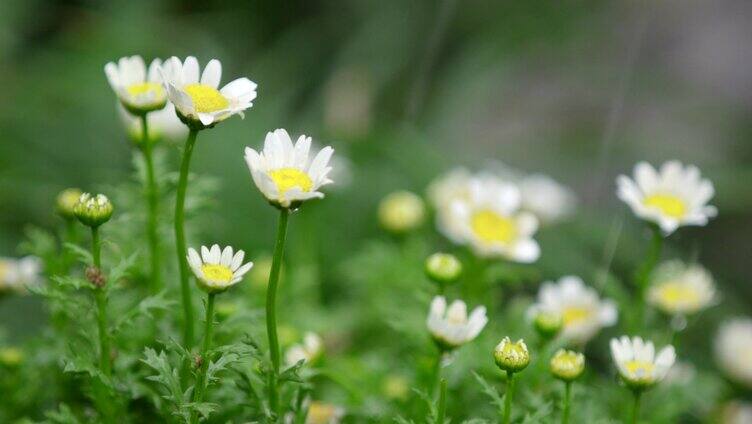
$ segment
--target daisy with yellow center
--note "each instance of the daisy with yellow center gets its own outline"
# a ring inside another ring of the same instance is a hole
[[[629,387],[639,390],[646,389],[659,382],[665,377],[675,361],[675,352],[673,346],[666,346],[656,354],[653,342],[645,341],[639,337],[630,338],[625,335],[618,339],[612,339],[610,343],[611,354],[620,376]]]
[[[110,85],[117,95],[122,105],[131,113],[138,116],[164,108],[167,101],[167,93],[163,86],[159,69],[162,64],[161,59],[154,59],[147,69],[144,61],[140,56],[122,57],[117,63],[110,62],[105,65],[105,73]]]
[[[665,235],[669,235],[681,226],[695,225],[702,226],[706,225],[709,219],[717,215],[717,209],[707,204],[714,194],[714,186],[709,180],[701,178],[699,169],[692,165],[685,166],[680,162],[675,160],[664,163],[658,171],[646,162],[641,162],[636,165],[634,171],[634,180],[622,175],[617,178],[617,193],[619,198],[630,206],[632,210],[638,217],[657,224]]]
[[[471,341],[477,337],[488,321],[485,306],[477,306],[468,317],[467,306],[462,300],[456,300],[447,308],[446,299],[442,296],[435,296],[432,302],[426,324],[434,340],[442,351],[451,350]]]
[[[687,265],[678,260],[664,263],[657,268],[653,275],[651,284],[647,296],[647,300],[662,312],[669,315],[686,315],[695,313],[713,304],[715,297],[713,278],[708,271],[698,264]]]
[[[245,148],[245,159],[255,184],[266,198],[274,205],[283,208],[297,207],[301,203],[312,198],[323,198],[324,194],[318,190],[323,186],[333,182],[327,177],[332,168],[329,164],[334,150],[328,146],[323,148],[311,160],[309,152],[311,145],[311,138],[304,135],[300,136],[295,144],[283,128],[267,133],[263,150],[259,152],[249,147]]]
[[[226,290],[235,284],[241,281],[245,273],[249,271],[253,265],[252,261],[243,265],[244,252],[240,249],[235,254],[232,247],[228,246],[222,249],[216,244],[209,248],[202,246],[200,255],[195,249],[189,247],[187,259],[190,266],[197,279],[199,287],[206,292],[213,293],[221,292]]]
[[[602,300],[595,290],[586,286],[580,277],[574,276],[561,277],[558,282],[547,282],[542,285],[538,295],[538,301],[528,310],[528,316],[533,319],[541,314],[550,314],[561,317],[562,323],[561,337],[569,342],[577,344],[584,344],[594,336],[604,327],[614,325],[617,320],[617,312],[615,304],[609,300]]]
[[[172,57],[165,62],[161,69],[163,79],[168,98],[175,106],[179,117],[188,125],[199,129],[209,127],[233,115],[238,114],[242,117],[243,111],[253,106],[252,102],[256,97],[256,84],[247,78],[238,78],[219,89],[222,70],[221,63],[215,59],[211,60],[199,76],[199,64],[196,57],[187,57],[183,63],[176,57]]]

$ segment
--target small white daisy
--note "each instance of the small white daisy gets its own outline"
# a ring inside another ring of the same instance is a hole
[[[611,354],[620,376],[626,384],[634,388],[646,388],[660,382],[667,374],[674,363],[676,358],[673,346],[669,345],[660,350],[656,355],[655,348],[652,342],[643,340],[639,337],[630,338],[625,335],[618,339],[614,338],[610,341]]]
[[[188,262],[196,277],[199,287],[203,290],[210,293],[216,293],[224,291],[241,281],[245,273],[249,271],[253,265],[252,261],[242,265],[244,257],[244,251],[238,249],[237,253],[233,253],[233,247],[227,246],[222,250],[219,245],[215,244],[210,249],[204,246],[201,247],[201,256],[194,248],[189,248],[187,258]]]
[[[712,276],[706,269],[697,264],[688,265],[678,260],[674,260],[663,263],[656,269],[651,278],[651,285],[647,294],[647,300],[658,309],[668,315],[686,315],[695,313],[713,304],[715,299],[715,290]]]
[[[26,293],[28,286],[33,285],[39,282],[42,269],[42,262],[38,257],[32,256],[27,256],[19,259],[6,257],[0,257],[0,293],[7,291],[19,293]]]
[[[323,198],[324,194],[318,190],[323,186],[332,183],[328,175],[332,169],[329,163],[334,150],[329,146],[323,147],[311,161],[309,152],[311,144],[311,138],[304,135],[300,136],[294,146],[288,133],[283,129],[278,129],[273,132],[267,133],[265,140],[263,151],[259,152],[249,147],[245,148],[245,158],[255,184],[265,197],[276,206],[284,208],[296,207],[304,201],[315,198]]]
[[[286,363],[290,366],[294,365],[302,360],[309,364],[317,359],[323,353],[323,342],[320,336],[312,332],[307,332],[304,336],[303,343],[293,345],[286,351],[285,358]]]
[[[750,352],[752,352],[752,319],[748,318],[736,318],[721,325],[718,331],[714,344],[716,361],[727,376],[735,381],[744,385],[749,388],[752,388],[752,361],[750,361]]]
[[[538,294],[538,302],[532,306],[528,312],[528,316],[532,318],[541,313],[552,314],[561,316],[563,324],[561,335],[563,339],[578,344],[584,344],[604,327],[614,325],[617,320],[617,310],[615,304],[609,300],[602,300],[595,290],[586,286],[580,277],[574,276],[566,276],[559,279],[557,283],[549,282],[543,283]]]
[[[161,68],[162,75],[169,100],[174,104],[179,115],[188,125],[200,128],[209,127],[233,115],[238,114],[242,117],[244,111],[252,106],[252,102],[257,96],[255,83],[244,77],[236,79],[219,89],[222,70],[221,63],[215,59],[210,60],[199,77],[199,64],[196,58],[191,56],[186,58],[182,63],[178,57],[169,58]]]
[[[151,143],[158,140],[179,141],[183,141],[187,135],[188,131],[188,127],[177,117],[173,103],[168,102],[164,108],[147,114],[148,136]],[[122,105],[118,105],[118,110],[121,121],[126,130],[128,137],[137,144],[142,142],[143,132],[141,119],[131,114]]]
[[[160,59],[154,59],[147,70],[145,63],[141,56],[136,55],[129,57],[122,57],[117,64],[111,62],[107,63],[104,68],[109,84],[118,97],[121,103],[127,110],[136,115],[141,115],[148,112],[164,108],[167,101],[167,94],[163,86],[159,70],[162,63]]]
[[[460,300],[456,300],[447,308],[446,299],[442,296],[435,296],[431,304],[427,320],[427,326],[434,340],[442,349],[449,350],[456,348],[476,338],[488,321],[486,314],[486,308],[483,306],[479,306],[474,309],[468,317],[466,304]]]
[[[624,175],[619,176],[617,180],[617,194],[620,199],[629,205],[632,210],[638,217],[657,224],[665,235],[671,234],[680,226],[696,225],[701,226],[707,225],[708,219],[717,216],[717,208],[706,204],[714,195],[714,186],[709,180],[701,178],[699,169],[692,165],[685,166],[680,162],[675,160],[664,163],[658,171],[646,162],[641,162],[636,165],[634,171],[634,180]]]

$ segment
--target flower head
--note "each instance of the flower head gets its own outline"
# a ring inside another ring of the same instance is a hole
[[[563,381],[571,381],[575,380],[583,373],[585,366],[585,358],[583,354],[578,352],[563,349],[559,349],[552,358],[550,362],[550,371],[554,377]]]
[[[184,140],[188,132],[188,127],[180,120],[176,114],[174,105],[169,102],[164,108],[150,113],[146,115],[149,141],[153,143],[159,140],[180,141]],[[130,139],[136,144],[142,143],[143,135],[142,123],[140,118],[133,115],[121,106],[118,109],[121,121]]]
[[[19,259],[0,257],[0,293],[5,292],[26,293],[28,286],[38,283],[42,269],[42,262],[38,257],[32,256],[27,256]]]
[[[511,373],[515,373],[521,371],[527,367],[530,361],[530,354],[526,345],[522,339],[516,342],[512,342],[509,337],[504,337],[495,348],[493,353],[495,362],[500,369]]]
[[[673,346],[669,345],[660,350],[656,355],[653,343],[649,341],[644,341],[639,337],[630,338],[625,335],[618,339],[613,338],[610,343],[611,353],[619,374],[622,379],[629,387],[639,390],[648,388],[659,382],[665,377],[675,361],[675,352]]]
[[[689,265],[677,260],[661,263],[652,276],[651,285],[647,294],[647,300],[663,312],[669,315],[686,315],[694,313],[709,306],[714,302],[715,294],[713,279],[709,272],[701,266],[696,264]]]
[[[320,336],[312,332],[307,332],[304,336],[302,344],[295,344],[288,349],[285,355],[285,359],[288,366],[294,365],[302,360],[309,364],[313,363],[320,357],[323,352],[323,342]]]
[[[243,116],[243,111],[251,107],[253,101],[256,97],[256,84],[247,78],[238,78],[219,89],[222,70],[221,63],[214,58],[208,63],[199,77],[199,63],[195,57],[189,56],[182,63],[178,57],[169,58],[161,68],[162,75],[169,100],[174,104],[179,117],[190,127],[196,129],[209,128],[235,114]]]
[[[188,249],[187,260],[197,279],[197,283],[201,289],[209,293],[217,293],[225,291],[242,280],[244,274],[250,270],[253,265],[252,261],[243,265],[244,251],[239,250],[235,254],[232,247],[228,246],[220,250],[220,246],[215,244],[210,249],[203,245],[201,248],[201,255],[193,248]]]
[[[432,302],[427,320],[427,326],[434,340],[441,349],[446,350],[451,350],[473,340],[480,332],[487,323],[486,310],[485,306],[477,306],[468,317],[466,304],[460,300],[456,300],[447,308],[446,299],[442,296],[435,296]]]
[[[451,206],[455,201],[470,202],[470,182],[472,179],[470,172],[463,168],[456,168],[432,182],[428,189],[428,198],[436,212],[436,223],[438,228],[441,233],[452,241],[459,244],[463,243],[463,238],[460,231],[457,219],[453,216]]]
[[[714,195],[714,186],[708,179],[702,179],[698,168],[692,165],[684,166],[680,161],[670,161],[663,164],[659,172],[646,162],[641,162],[636,165],[634,171],[634,180],[624,175],[619,176],[617,180],[617,194],[620,199],[629,205],[632,210],[638,217],[657,224],[666,236],[671,234],[680,226],[694,225],[705,226],[709,219],[717,215],[717,208],[706,204]]]
[[[259,152],[249,147],[245,148],[245,158],[255,184],[266,198],[275,206],[283,208],[295,208],[305,201],[314,198],[323,198],[324,194],[317,190],[323,186],[333,182],[327,177],[332,168],[329,163],[334,150],[328,146],[319,151],[311,161],[309,153],[311,142],[311,138],[301,134],[294,146],[288,133],[283,129],[278,129],[273,132],[269,132],[266,136],[263,151]]]
[[[56,210],[58,214],[67,220],[75,219],[74,207],[83,193],[79,188],[68,188],[59,193],[56,199]]]
[[[457,257],[451,254],[438,252],[431,255],[425,260],[425,272],[429,279],[440,284],[449,284],[455,282],[460,276],[462,272],[462,264]]]
[[[406,191],[397,191],[390,194],[383,198],[378,207],[378,214],[379,222],[383,228],[393,233],[399,234],[408,232],[420,227],[423,223],[425,216],[425,207],[422,199],[414,193]]]
[[[613,301],[600,299],[596,291],[586,286],[580,278],[575,276],[566,276],[559,279],[558,283],[548,282],[544,283],[538,293],[538,301],[528,312],[533,319],[541,313],[548,313],[561,316],[563,323],[561,335],[563,339],[576,343],[584,343],[591,339],[602,327],[614,325],[617,319],[617,310]]]
[[[752,319],[748,318],[736,318],[721,325],[718,331],[714,344],[716,361],[721,369],[729,377],[735,381],[742,384],[748,388],[752,388],[752,361],[749,360],[749,356],[752,351]]]
[[[106,223],[112,216],[114,209],[113,205],[105,195],[101,194],[93,195],[89,193],[83,193],[74,207],[74,213],[80,222],[87,226],[94,228]]]
[[[145,63],[141,56],[136,55],[120,58],[117,64],[113,62],[106,63],[104,70],[109,83],[122,105],[130,112],[136,115],[140,115],[164,108],[167,101],[167,94],[163,86],[159,69],[162,64],[161,59],[154,59],[147,70]]]

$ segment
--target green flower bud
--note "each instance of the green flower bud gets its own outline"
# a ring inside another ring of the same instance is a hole
[[[515,373],[521,371],[527,367],[530,361],[530,355],[527,347],[522,339],[512,343],[509,337],[505,337],[495,348],[493,353],[496,365],[502,370],[511,373]]]
[[[402,234],[416,229],[423,224],[425,216],[425,208],[423,200],[415,194],[407,191],[398,191],[388,195],[380,202],[378,210],[378,217],[380,225],[388,231],[397,234]]]
[[[578,352],[563,349],[559,349],[552,358],[550,362],[550,371],[554,377],[563,381],[568,382],[575,380],[583,373],[585,365],[585,358],[583,354]]]
[[[563,327],[563,318],[559,313],[553,312],[540,311],[534,316],[533,325],[536,331],[542,338],[547,340],[555,337],[560,332]]]
[[[94,196],[89,193],[83,193],[74,207],[74,213],[80,222],[87,226],[94,228],[103,224],[111,218],[113,211],[113,206],[107,197],[101,193]]]
[[[454,282],[458,279],[462,272],[462,263],[453,255],[445,253],[435,253],[428,257],[425,263],[425,272],[428,278],[439,284],[449,284]]]
[[[74,208],[82,194],[81,190],[77,188],[68,188],[59,193],[56,200],[56,210],[58,214],[67,220],[75,219]]]

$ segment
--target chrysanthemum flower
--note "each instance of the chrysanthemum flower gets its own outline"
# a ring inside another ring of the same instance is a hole
[[[717,216],[717,208],[706,204],[714,195],[714,186],[708,179],[702,179],[698,168],[692,165],[684,166],[680,161],[670,161],[663,164],[659,172],[646,162],[641,162],[636,165],[634,171],[634,180],[624,175],[619,176],[617,180],[617,194],[620,199],[629,205],[632,210],[638,217],[657,224],[665,235],[669,235],[681,226],[696,225],[702,226],[707,225],[708,219]]]
[[[511,373],[515,373],[521,371],[529,365],[530,361],[530,354],[525,342],[521,339],[513,343],[509,337],[504,337],[495,348],[493,353],[495,362],[500,369]]]
[[[470,172],[463,168],[456,168],[432,182],[428,188],[428,198],[435,210],[436,214],[436,223],[437,227],[441,233],[455,243],[462,243],[462,236],[458,225],[451,212],[451,205],[457,201],[469,202],[470,198],[470,182],[472,179]]]
[[[219,245],[214,244],[210,249],[204,246],[201,247],[201,256],[194,248],[189,248],[187,257],[188,262],[196,277],[199,287],[203,290],[209,293],[216,293],[224,291],[241,281],[245,273],[249,271],[253,265],[252,261],[243,265],[244,251],[238,249],[237,253],[233,253],[233,247],[227,246],[222,250]]]
[[[79,221],[85,225],[93,228],[101,225],[109,221],[114,211],[114,207],[107,196],[103,194],[99,194],[93,195],[89,193],[82,193],[78,201],[74,207],[74,214]]]
[[[647,388],[659,382],[665,377],[675,361],[675,352],[673,346],[669,345],[660,350],[656,355],[653,343],[649,341],[644,341],[639,337],[630,338],[625,335],[618,339],[614,338],[610,341],[611,354],[620,376],[627,385],[635,389],[642,389]]]
[[[209,127],[238,113],[242,118],[244,111],[252,106],[252,102],[256,97],[256,84],[247,78],[238,78],[219,89],[222,70],[221,63],[215,59],[210,60],[199,77],[199,64],[196,58],[191,56],[186,58],[182,63],[178,57],[172,57],[165,62],[161,69],[168,98],[175,106],[179,117],[190,127],[199,129]]]
[[[662,263],[654,272],[647,296],[647,300],[663,312],[669,315],[686,315],[694,313],[713,304],[715,296],[713,279],[709,272],[701,266],[696,264],[689,265],[677,260]]]
[[[141,56],[122,57],[117,64],[110,62],[106,64],[104,69],[109,83],[123,106],[134,115],[139,115],[164,108],[167,101],[167,94],[163,86],[159,69],[162,64],[160,59],[154,59],[147,70],[145,63]]]
[[[157,140],[183,141],[188,133],[188,127],[180,120],[176,114],[174,105],[168,102],[164,108],[150,113],[147,116],[148,134],[149,140],[153,142]],[[121,106],[118,110],[121,121],[126,130],[129,138],[138,144],[142,142],[143,132],[141,119],[133,115]]]
[[[323,147],[311,161],[309,152],[311,144],[311,138],[304,135],[300,136],[294,146],[288,133],[283,129],[278,129],[273,132],[267,133],[264,145],[263,151],[259,152],[249,147],[245,148],[245,158],[255,184],[272,205],[284,208],[294,208],[304,201],[315,198],[323,198],[324,194],[318,190],[323,186],[333,182],[327,176],[332,169],[329,163],[334,150],[329,146]]]
[[[25,293],[27,286],[38,283],[42,269],[42,262],[38,257],[32,256],[27,256],[19,259],[6,257],[0,257],[0,293],[7,291],[19,293]]]
[[[285,355],[285,360],[289,367],[302,360],[309,364],[315,361],[323,352],[323,342],[320,336],[312,332],[307,332],[304,336],[302,344],[296,344],[291,346],[287,351]]]
[[[752,389],[752,362],[749,355],[752,350],[752,319],[748,318],[736,318],[721,325],[714,343],[716,362],[729,378]]]
[[[601,328],[615,324],[617,319],[617,312],[615,304],[609,300],[601,300],[594,289],[585,286],[581,278],[574,276],[566,276],[559,279],[557,283],[547,282],[542,285],[538,294],[538,302],[531,307],[528,313],[532,319],[541,313],[549,313],[561,316],[563,323],[561,335],[565,340],[580,344],[584,343],[591,339]]]
[[[456,300],[447,308],[446,299],[442,296],[435,296],[431,304],[429,314],[427,320],[427,326],[435,342],[444,350],[450,350],[458,347],[476,338],[487,322],[486,309],[484,306],[479,306],[474,309],[468,317],[466,304],[460,300]]]
[[[578,352],[563,349],[559,349],[551,359],[549,363],[551,372],[554,377],[563,381],[572,381],[578,378],[583,373],[585,366],[585,358],[583,354]]]

